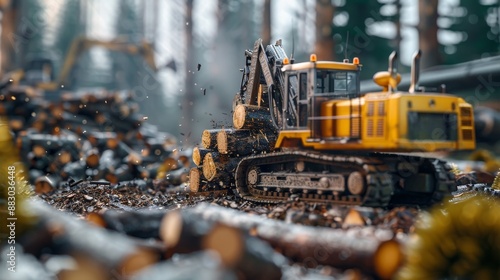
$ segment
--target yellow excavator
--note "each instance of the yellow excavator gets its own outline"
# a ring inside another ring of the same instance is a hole
[[[308,62],[294,63],[286,56],[280,41],[265,48],[259,38],[252,49],[246,52],[246,66],[243,72],[241,89],[234,99],[233,129],[205,130],[202,140],[216,139],[217,145],[206,144],[201,150],[203,159],[197,162],[202,175],[194,180],[192,190],[234,187],[238,195],[249,200],[271,203],[296,198],[306,201],[373,206],[418,204],[422,205],[435,203],[456,189],[455,177],[446,161],[420,155],[424,152],[467,150],[475,148],[473,107],[461,98],[441,92],[425,92],[418,85],[420,51],[413,58],[411,87],[407,92],[396,89],[402,77],[396,71],[397,54],[393,52],[389,58],[389,70],[374,74],[374,82],[381,86],[381,91],[361,94],[359,76],[362,66],[358,58],[341,62],[319,61],[313,54]]]

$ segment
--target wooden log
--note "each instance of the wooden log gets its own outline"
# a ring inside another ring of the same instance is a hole
[[[210,182],[213,178],[214,179],[220,164],[218,161],[219,159],[219,154],[217,153],[212,153],[212,152],[206,154],[203,160],[204,163],[202,167],[203,174],[205,178]]]
[[[189,170],[183,167],[178,169],[172,170],[168,172],[167,173],[164,178],[164,181],[172,185],[180,185],[184,183],[188,182],[189,176]]]
[[[167,213],[161,221],[159,233],[161,239],[167,248],[167,256],[171,256],[175,253],[180,253],[182,254],[195,252],[202,249],[202,237],[206,235],[211,229],[213,225],[213,222],[202,220],[196,220],[197,217],[190,215],[186,215],[178,209]]]
[[[199,166],[203,164],[203,159],[205,156],[207,154],[211,152],[211,150],[197,147],[194,147],[193,150],[192,157],[193,163],[197,166]]]
[[[226,187],[230,185],[233,180],[234,182],[234,171],[236,167],[240,160],[239,158],[230,158],[226,155],[222,155],[215,152],[213,152],[206,155],[204,159],[204,163],[202,167],[203,175],[209,182],[215,182],[222,187]]]
[[[50,251],[52,254],[75,255],[88,257],[97,263],[105,269],[115,269],[123,275],[128,275],[137,271],[156,262],[162,257],[149,247],[145,247],[137,243],[131,238],[119,233],[92,226],[87,223],[78,220],[62,212],[56,210],[40,201],[34,200],[27,206],[31,212],[36,213],[42,227],[48,227],[52,235],[48,244],[40,244],[39,248]],[[142,259],[141,263],[130,263],[129,259]]]
[[[111,210],[105,210],[98,213],[93,212],[87,215],[86,219],[92,223],[111,230],[135,237],[147,239],[152,238],[159,239],[159,230],[162,218],[168,210],[146,210],[130,211],[110,209]]]
[[[203,176],[202,171],[200,168],[201,167],[194,167],[190,169],[189,176],[189,188],[192,193],[196,193],[200,191],[201,189]]]
[[[280,266],[287,262],[283,257],[276,254],[271,247],[259,240],[245,236],[242,230],[206,220],[197,220],[197,217],[181,210],[168,212],[163,219],[161,224],[160,235],[168,249],[169,254],[181,253],[185,254],[207,249],[212,250],[218,253],[223,266],[229,268],[236,270],[247,279],[281,279],[281,271]]]
[[[237,130],[233,129],[231,130],[220,131],[217,136],[217,148],[220,154],[228,154],[232,156],[243,156],[260,153],[266,151],[268,152],[274,150],[274,146],[276,142],[277,138],[276,134],[269,131],[265,132],[267,130],[261,130],[258,132],[252,132],[251,130],[241,129]]]
[[[267,242],[284,255],[309,267],[314,267],[320,265],[328,265],[342,269],[357,268],[366,273],[385,279],[391,278],[402,263],[402,248],[398,241],[392,239],[393,234],[390,230],[371,228],[352,228],[347,231],[339,229],[319,228],[297,225],[291,225],[281,221],[264,219],[262,217],[250,215],[235,210],[201,203],[193,208],[183,210],[190,219],[217,222],[242,229]]]
[[[282,279],[282,274],[281,267],[286,263],[286,259],[282,256],[277,254],[269,245],[256,238],[247,236],[239,229],[220,224],[215,224],[211,231],[203,239],[202,245],[204,249],[212,250],[218,253],[224,267],[231,268],[237,271],[238,275],[242,275],[244,279]]]
[[[203,148],[208,149],[216,149],[217,141],[217,133],[222,129],[207,129],[209,130],[204,130],[202,133],[202,137],[201,142]]]
[[[271,129],[273,126],[269,108],[252,105],[240,104],[234,109],[233,118],[233,124],[234,128],[239,129]]]
[[[220,261],[214,252],[208,251],[201,251],[189,254],[179,255],[170,260],[158,263],[141,271],[135,275],[132,279],[137,280],[157,280],[169,278],[170,279],[238,279],[234,271],[222,267]],[[166,276],[167,272],[169,276]]]

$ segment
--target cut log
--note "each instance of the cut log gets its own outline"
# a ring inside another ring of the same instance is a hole
[[[241,129],[237,130],[233,129],[229,130],[220,131],[217,136],[217,148],[220,154],[228,154],[232,156],[242,156],[260,153],[264,151],[272,151],[277,140],[276,134],[271,132],[263,132],[266,130],[261,130],[257,133],[253,132],[250,130]]]
[[[202,245],[204,249],[209,249],[218,253],[224,267],[231,268],[237,271],[239,275],[244,275],[244,279],[282,279],[281,267],[286,263],[286,259],[282,256],[273,251],[271,247],[262,241],[256,238],[247,236],[239,229],[220,224],[216,224],[213,228],[203,240]]]
[[[159,239],[159,230],[162,218],[168,210],[143,210],[135,211],[113,210],[106,210],[98,213],[91,213],[87,216],[87,220],[95,224],[106,228],[115,231],[126,234],[130,236],[147,239],[152,238]]]
[[[167,172],[167,173],[163,179],[168,183],[172,185],[180,185],[184,183],[188,182],[189,176],[189,170],[183,167],[178,169]]]
[[[219,161],[219,154],[213,152],[211,153],[206,154],[203,160],[204,163],[202,167],[203,174],[205,178],[209,181],[210,181],[214,179],[218,169],[220,170],[221,165]]]
[[[159,234],[161,239],[165,244],[167,248],[167,256],[171,256],[175,253],[180,253],[182,254],[195,252],[202,249],[202,237],[206,235],[211,229],[213,225],[213,222],[202,220],[197,220],[198,217],[190,215],[186,215],[179,210],[167,213],[162,219]]]
[[[216,149],[217,141],[217,133],[222,129],[207,129],[209,130],[204,130],[202,134],[202,144],[203,148],[208,149]]]
[[[36,214],[39,219],[40,226],[48,228],[48,232],[52,235],[50,239],[43,239],[50,242],[46,244],[40,244],[38,247],[53,254],[74,255],[84,256],[95,261],[106,270],[113,269],[123,272],[132,273],[156,262],[162,257],[149,248],[140,245],[133,239],[122,234],[91,226],[87,223],[75,219],[75,218],[56,210],[42,202],[36,201],[30,201],[29,210]],[[136,266],[131,267],[127,264],[129,259],[138,257],[146,260]],[[32,252],[36,255],[41,252]]]
[[[367,273],[386,279],[391,278],[402,263],[402,248],[398,241],[392,239],[393,234],[390,230],[371,228],[352,228],[347,231],[339,229],[319,228],[297,225],[291,225],[280,221],[264,219],[262,217],[250,215],[230,209],[206,204],[200,204],[193,208],[185,209],[183,215],[189,216],[190,219],[217,222],[244,230],[267,242],[284,255],[309,267],[314,267],[320,265],[327,265],[344,269],[357,268]]]
[[[236,167],[240,160],[239,158],[230,158],[226,155],[222,155],[218,153],[213,152],[206,155],[204,159],[204,163],[202,167],[203,175],[209,182],[214,182],[222,187],[226,187],[230,185],[234,180],[234,171]]]
[[[228,279],[239,279],[234,272],[221,266],[220,261],[214,252],[210,251],[201,251],[190,254],[178,255],[174,258],[167,261],[161,262],[145,269],[134,275],[133,280],[153,280],[176,279],[205,279],[209,280]]]
[[[201,190],[202,178],[202,172],[200,168],[201,167],[194,167],[190,169],[189,176],[189,186],[190,190],[192,193],[196,193],[200,191]]]
[[[234,128],[239,129],[272,129],[273,125],[270,113],[268,108],[251,105],[239,104],[235,109],[233,115],[233,124]]]
[[[196,147],[194,148],[193,149],[192,157],[193,163],[197,166],[199,166],[203,164],[203,159],[205,156],[207,154],[211,152],[211,150],[197,147]]]

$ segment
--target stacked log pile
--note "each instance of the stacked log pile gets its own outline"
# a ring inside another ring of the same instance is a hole
[[[233,128],[210,129],[203,131],[201,141],[201,147],[194,148],[192,156],[193,163],[197,166],[190,171],[190,190],[194,193],[215,190],[226,189],[234,185],[234,171],[241,158],[245,156],[273,151],[277,138],[277,132],[273,127],[271,115],[268,107],[240,104],[235,107],[233,115]]]
[[[176,148],[177,140],[170,134],[161,132],[154,126],[146,122],[147,118],[138,113],[138,104],[125,92],[112,92],[100,91],[85,93],[72,92],[61,96],[58,100],[48,100],[43,96],[37,95],[25,88],[9,88],[0,93],[0,116],[8,116],[9,124],[22,158],[28,168],[30,182],[35,185],[37,193],[46,193],[59,188],[69,180],[104,180],[114,184],[135,179],[158,180],[174,185],[179,185],[187,182],[189,170],[192,166],[190,162],[191,150],[184,151]]]

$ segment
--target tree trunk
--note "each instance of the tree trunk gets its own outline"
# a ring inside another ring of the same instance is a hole
[[[316,0],[316,37],[315,52],[317,56],[318,60],[328,60],[333,61],[335,57],[334,56],[334,42],[333,37],[332,30],[334,11],[334,7],[330,0]]]
[[[419,48],[422,52],[421,69],[428,68],[435,65],[440,65],[442,61],[439,51],[439,44],[437,36],[438,28],[437,22],[438,16],[438,0],[423,0],[419,2],[419,22],[418,26],[419,38]]]
[[[195,103],[194,84],[195,59],[194,58],[195,54],[193,44],[193,24],[194,26],[193,17],[193,4],[194,0],[186,0],[185,36],[186,40],[185,44],[186,48],[186,58],[185,73],[186,77],[185,82],[185,90],[182,105],[183,115],[182,113],[183,118],[181,122],[182,126],[181,131],[185,135],[189,135],[192,131],[192,122],[194,118],[194,109],[193,104]],[[192,144],[190,139],[185,139],[184,144]]]
[[[265,0],[263,6],[263,16],[262,27],[261,36],[264,44],[267,45],[271,43],[271,0]]]

